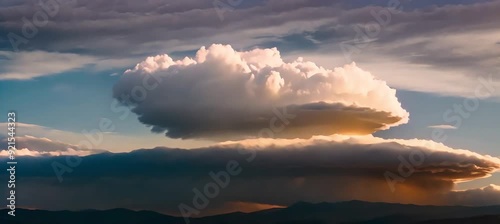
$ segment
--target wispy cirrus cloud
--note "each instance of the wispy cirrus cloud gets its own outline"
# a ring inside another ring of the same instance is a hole
[[[95,0],[61,5],[60,11],[24,49],[28,50],[74,52],[87,57],[98,57],[113,60],[125,60],[159,54],[167,51],[180,53],[196,50],[200,45],[216,43],[227,43],[238,49],[277,46],[285,56],[294,53],[328,67],[340,66],[349,63],[338,44],[345,42],[354,42],[367,34],[367,26],[383,22],[378,33],[369,37],[370,43],[351,56],[359,65],[374,73],[394,88],[445,95],[468,97],[474,92],[474,76],[490,73],[494,75],[492,86],[500,89],[500,83],[497,78],[499,64],[498,41],[499,30],[495,21],[500,19],[497,12],[500,8],[500,1],[462,1],[460,5],[437,3],[434,7],[427,4],[423,6],[400,0],[402,9],[386,17],[387,5],[352,3],[348,1],[325,2],[321,1],[294,1],[286,3],[271,1],[246,3],[225,12],[222,22],[212,4],[196,1],[149,1],[138,4],[131,0],[106,2]],[[5,32],[20,32],[23,26],[22,17],[32,16],[37,9],[28,5],[33,1],[27,1],[0,9],[4,19],[0,24]],[[4,42],[0,49],[10,49],[8,42]],[[19,72],[5,74],[12,77],[19,77]],[[116,63],[117,66],[127,67],[129,63]],[[127,58],[123,58],[123,49],[127,49]],[[353,43],[356,50],[363,43]],[[36,77],[36,72],[26,72]],[[492,97],[498,97],[499,93],[494,93]]]
[[[452,125],[448,125],[444,124],[442,125],[434,125],[428,126],[428,128],[437,129],[456,129],[458,128]]]
[[[82,156],[99,153],[106,152],[106,150],[92,149],[86,148],[79,146],[65,143],[58,141],[54,141],[50,139],[46,138],[39,138],[27,135],[29,136],[24,136],[16,137],[16,156],[50,156],[73,155]],[[9,157],[9,150],[6,148],[0,148],[0,157]],[[0,142],[3,145],[7,145],[8,140],[3,138]]]
[[[66,154],[71,154],[78,155],[82,153],[92,154],[102,152],[102,149],[118,152],[130,151],[139,148],[154,147],[162,145],[182,146],[190,148],[208,144],[211,142],[197,141],[193,141],[189,142],[169,139],[161,136],[150,135],[144,136],[122,134],[117,132],[107,132],[98,130],[98,128],[89,130],[83,129],[79,132],[61,130],[40,125],[23,123],[20,122],[16,124],[16,134],[21,142],[18,148],[26,148],[26,153],[35,153],[32,155],[42,155],[34,151],[46,152],[53,151],[49,148],[58,149],[63,149],[70,148],[76,151],[67,152]],[[6,142],[8,136],[4,134],[0,134],[0,141]],[[0,128],[7,130],[7,123],[0,123]],[[5,150],[5,148],[0,148],[0,150]]]
[[[0,51],[0,58],[0,80],[12,79],[21,80],[27,80],[38,77],[57,74],[83,68],[87,65],[96,61],[96,58],[77,54],[67,53],[62,53],[38,51],[26,52],[27,51],[19,52]]]
[[[114,69],[120,69],[132,66],[140,59],[134,57],[116,58],[109,58],[92,56],[81,54],[38,51],[22,51],[16,52],[0,51],[0,80],[29,80],[44,76],[48,76],[75,71],[81,71],[87,73],[92,73]]]

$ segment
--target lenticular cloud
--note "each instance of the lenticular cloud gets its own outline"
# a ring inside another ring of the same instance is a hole
[[[141,122],[151,127],[153,132],[161,132],[172,138],[199,138],[238,139],[254,137],[298,138],[308,138],[314,135],[349,134],[368,134],[407,122],[410,116],[402,107],[396,96],[396,91],[387,86],[386,82],[379,80],[353,63],[331,70],[299,58],[291,62],[284,62],[276,48],[245,51],[236,51],[229,45],[214,44],[207,48],[201,47],[194,58],[187,57],[181,60],[174,60],[168,55],[160,55],[148,58],[123,74],[113,90],[114,97],[131,108],[138,115]],[[273,131],[264,136],[258,136],[263,127]]]

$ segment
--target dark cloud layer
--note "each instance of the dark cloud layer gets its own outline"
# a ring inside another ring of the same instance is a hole
[[[356,34],[352,26],[376,22],[372,14],[386,9],[387,4],[359,4],[354,9],[349,1],[297,1],[261,1],[231,6],[231,10],[225,10],[223,20],[220,19],[212,1],[169,1],[163,0],[151,1],[116,0],[111,1],[93,0],[89,1],[60,1],[58,13],[49,19],[49,23],[22,49],[32,49],[56,51],[75,51],[101,55],[120,54],[126,49],[128,53],[155,53],[154,48],[148,47],[160,42],[181,40],[186,46],[194,43],[189,41],[202,37],[211,42],[197,42],[196,45],[220,42],[212,39],[222,33],[229,33],[254,29],[277,28],[278,36],[295,32],[289,24],[324,20],[326,22],[312,23],[305,30],[312,33],[312,38],[325,43],[332,42],[329,40],[351,40]],[[391,15],[390,21],[378,37],[377,42],[384,43],[424,35],[435,35],[445,32],[458,32],[464,30],[479,30],[496,28],[495,23],[498,19],[499,1],[466,5],[444,5],[419,9],[411,8],[411,4],[401,0],[400,4],[405,10]],[[4,36],[9,32],[21,33],[23,24],[22,17],[30,18],[38,11],[42,10],[34,0],[0,8],[0,12],[3,16],[0,22]],[[47,5],[56,4],[56,0],[45,0]],[[7,42],[4,42],[3,49],[11,49]],[[248,41],[259,36],[247,35]],[[266,35],[266,33],[256,32],[257,35]],[[182,42],[178,42],[171,45],[173,47]],[[477,16],[478,11],[482,16]]]
[[[91,0],[87,1],[61,1],[58,12],[49,18],[49,23],[39,28],[35,38],[29,38],[27,43],[19,45],[19,50],[29,52],[35,50],[55,52],[74,53],[94,57],[101,68],[125,68],[140,58],[165,52],[175,52],[181,55],[194,50],[203,45],[207,46],[213,43],[223,43],[230,44],[237,49],[251,49],[257,47],[279,47],[282,52],[296,51],[340,55],[344,53],[339,44],[346,42],[358,47],[365,42],[370,42],[370,46],[361,48],[363,54],[353,54],[345,62],[355,61],[377,63],[377,59],[397,60],[404,64],[459,73],[463,76],[496,72],[499,67],[497,45],[498,27],[495,22],[499,20],[500,1],[473,1],[420,3],[398,0],[401,11],[388,8],[389,1],[366,2],[297,0],[291,1],[243,1],[239,4],[227,7],[222,12],[214,7],[212,1],[181,1],[151,0],[147,1],[119,0],[108,1]],[[0,42],[0,49],[9,51],[13,49],[6,35],[11,32],[22,35],[23,17],[31,19],[36,12],[42,10],[36,0],[0,4],[0,36],[4,37]],[[367,29],[380,26],[375,35],[366,37]],[[45,0],[46,4],[56,4],[57,0]],[[440,92],[439,87],[424,91]],[[403,86],[412,90],[426,89]],[[465,95],[461,92],[444,93]]]
[[[317,138],[310,140],[248,140],[241,142],[227,143],[217,146],[192,150],[159,148],[115,154],[107,153],[81,157],[81,163],[62,175],[63,181],[59,183],[51,164],[55,162],[67,165],[67,157],[23,157],[18,160],[24,165],[19,167],[19,202],[22,206],[49,209],[78,209],[95,208],[100,209],[122,207],[136,209],[148,209],[178,215],[178,206],[182,203],[193,206],[193,187],[203,191],[206,184],[214,182],[209,173],[228,170],[228,162],[238,173],[231,176],[226,188],[220,189],[220,193],[210,200],[210,204],[200,215],[209,214],[228,203],[239,202],[287,206],[298,201],[319,201],[359,200],[425,204],[449,204],[482,205],[498,203],[500,192],[496,186],[463,192],[453,192],[454,181],[484,177],[500,168],[500,159],[481,155],[468,151],[451,149],[439,144],[416,140],[385,140],[371,137],[355,138],[338,136]],[[383,173],[391,172],[397,175],[402,156],[407,161],[420,160],[418,155],[425,155],[413,172],[395,185],[393,193]],[[474,195],[481,195],[480,201]]]

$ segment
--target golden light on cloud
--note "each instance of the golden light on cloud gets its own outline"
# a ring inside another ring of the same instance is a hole
[[[260,203],[248,202],[234,201],[232,202],[228,202],[224,205],[226,206],[234,211],[244,212],[246,213],[275,208],[283,208],[287,206],[273,205]],[[233,211],[228,211],[231,212]]]
[[[396,90],[389,87],[384,81],[376,79],[371,73],[364,70],[353,63],[331,69],[324,68],[300,57],[293,61],[285,62],[276,48],[262,49],[258,48],[248,51],[236,51],[229,45],[214,44],[208,47],[201,47],[194,57],[186,57],[181,60],[175,60],[166,54],[149,57],[124,73],[113,89],[113,96],[122,103],[127,103],[143,124],[150,126],[153,132],[162,133],[171,138],[193,139],[198,138],[206,139],[229,140],[252,138],[257,137],[260,130],[271,127],[275,133],[270,138],[309,138],[315,135],[350,134],[368,134],[409,122],[409,113],[403,109],[396,96]],[[148,97],[133,96],[146,80],[150,88],[143,91]],[[122,96],[131,96],[126,99]]]

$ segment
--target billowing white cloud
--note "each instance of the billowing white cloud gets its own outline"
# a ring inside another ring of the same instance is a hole
[[[407,122],[410,114],[402,108],[396,96],[396,91],[392,89],[383,81],[375,79],[373,75],[357,67],[355,63],[332,69],[325,68],[299,58],[290,62],[284,62],[276,48],[245,51],[237,51],[228,45],[214,44],[207,48],[201,47],[194,58],[187,57],[181,60],[174,60],[168,54],[149,57],[134,68],[126,71],[113,89],[115,98],[132,107],[132,111],[138,115],[141,122],[152,127],[154,132],[166,132],[167,136],[174,138],[220,138],[229,139],[256,136],[262,128],[271,128],[275,137],[296,137],[307,138],[313,135],[348,134],[368,134]],[[282,129],[282,122],[287,127]]]

